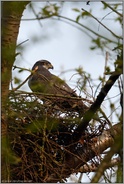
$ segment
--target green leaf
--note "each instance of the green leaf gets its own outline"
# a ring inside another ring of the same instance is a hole
[[[118,17],[114,20],[116,21],[114,22],[119,21],[120,25],[121,23],[122,25],[123,19],[122,17]]]
[[[21,82],[21,80],[19,78],[15,77],[14,78],[14,83],[16,84],[20,84]]]
[[[71,9],[76,12],[80,12],[80,10],[76,8]]]
[[[95,46],[91,46],[90,48],[91,50],[95,50],[97,48]]]
[[[107,66],[105,69],[107,73],[110,73],[110,67]]]
[[[114,103],[112,103],[111,102],[110,107],[113,111],[115,108],[115,107]]]
[[[82,12],[81,16],[82,14],[82,17],[86,16],[87,17],[92,15],[88,12],[84,12],[86,11]]]
[[[18,71],[20,73],[24,71],[25,70],[21,69]]]
[[[103,10],[107,8],[108,8],[108,6],[105,2],[103,5]]]
[[[76,21],[77,22],[79,22],[79,20],[81,16],[79,16],[81,15],[77,16]]]
[[[83,73],[83,68],[81,67],[77,68],[76,70],[79,74],[80,75],[84,74]]]

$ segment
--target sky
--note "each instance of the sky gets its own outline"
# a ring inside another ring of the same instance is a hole
[[[31,69],[36,61],[43,59],[50,61],[53,65],[55,69],[50,72],[60,77],[66,81],[70,87],[75,88],[76,84],[75,82],[78,76],[73,74],[76,74],[75,68],[83,67],[83,71],[90,73],[92,78],[94,79],[96,86],[100,83],[96,80],[99,76],[103,76],[105,61],[106,52],[109,51],[110,54],[108,63],[113,69],[113,63],[115,60],[117,53],[113,53],[112,50],[114,47],[114,45],[110,45],[102,51],[97,49],[98,50],[91,51],[89,48],[93,45],[89,36],[82,31],[81,32],[81,27],[75,24],[71,25],[66,22],[60,20],[54,19],[45,19],[38,22],[37,20],[24,20],[35,18],[34,14],[28,5],[23,13],[22,20],[20,26],[19,33],[17,41],[17,45],[24,42],[17,50],[17,52],[21,52],[21,54],[17,56],[14,65],[24,68]],[[118,35],[122,35],[121,25],[113,20],[116,16],[116,14],[112,13],[110,9],[104,10],[101,8],[103,7],[101,2],[90,2],[90,5],[86,5],[86,2],[65,2],[60,10],[60,14],[64,16],[75,20],[78,14],[79,13],[74,11],[71,9],[76,8],[80,10],[83,8],[89,12],[91,8],[94,16]],[[108,38],[112,38],[111,34],[105,29],[95,20],[92,18],[88,18],[84,17],[79,21],[84,25],[89,27],[98,33],[107,36]],[[29,76],[30,72],[24,71],[19,74],[17,69],[16,69],[12,71],[12,78],[16,77],[21,79],[23,81]],[[49,2],[32,2],[35,12],[40,12],[45,5],[49,5]],[[107,114],[108,118],[110,116],[110,112],[108,109],[107,99],[102,106]],[[116,88],[113,88],[109,94],[110,98],[119,93]],[[21,90],[31,92],[28,86],[28,82],[19,89]],[[50,2],[52,4],[61,5],[57,2]],[[96,88],[95,86],[92,86],[95,93]],[[120,103],[116,102],[116,107],[118,107]],[[12,80],[13,87],[17,87],[16,86]],[[88,176],[85,182],[89,181]],[[116,117],[112,120],[116,122]],[[120,6],[119,12],[122,11]],[[121,109],[118,109],[119,114]],[[77,95],[79,92],[77,88]],[[82,92],[83,98],[85,96]],[[101,19],[106,16],[103,20]],[[84,28],[83,30],[87,32]]]

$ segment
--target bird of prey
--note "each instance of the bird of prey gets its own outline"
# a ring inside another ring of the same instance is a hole
[[[55,95],[55,98],[51,98],[51,103],[56,105],[60,108],[66,110],[74,111],[79,112],[82,114],[87,110],[87,107],[77,95],[74,90],[69,87],[65,82],[65,81],[56,76],[51,73],[50,73],[49,69],[53,69],[53,67],[51,63],[49,61],[45,60],[40,60],[36,62],[32,68],[35,72],[34,71],[32,75],[29,79],[28,84],[30,88],[33,92],[38,92],[44,94],[50,94]],[[42,97],[41,98],[43,101]],[[74,97],[76,98],[71,98]]]

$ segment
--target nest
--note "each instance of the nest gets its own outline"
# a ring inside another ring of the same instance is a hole
[[[35,182],[39,183],[54,182],[62,181],[73,172],[78,172],[79,166],[74,164],[74,158],[80,157],[79,159],[80,164],[85,162],[80,156],[85,147],[89,145],[91,139],[99,134],[101,134],[104,128],[105,124],[101,125],[101,124],[94,128],[92,126],[88,126],[83,137],[83,145],[81,141],[74,143],[72,139],[72,135],[74,131],[80,122],[80,118],[78,112],[71,111],[67,111],[58,109],[54,106],[45,104],[45,106],[39,99],[33,95],[29,94],[13,94],[11,93],[8,104],[7,108],[8,118],[8,134],[10,142],[11,149],[18,159],[18,163],[13,163],[10,165],[11,179],[12,182]]]

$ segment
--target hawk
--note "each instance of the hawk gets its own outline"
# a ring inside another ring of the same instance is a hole
[[[48,94],[55,95],[55,97],[50,99],[51,103],[56,105],[60,108],[66,110],[75,111],[80,113],[81,111],[81,114],[85,112],[87,109],[87,107],[77,95],[74,90],[69,87],[65,82],[65,81],[56,76],[51,73],[50,73],[49,69],[53,69],[54,68],[52,64],[49,61],[45,60],[40,60],[36,62],[32,68],[34,71],[32,75],[29,79],[28,84],[30,88],[33,92],[38,92],[44,94]],[[43,101],[42,97],[41,95],[41,98]],[[76,98],[71,98],[74,97]]]

